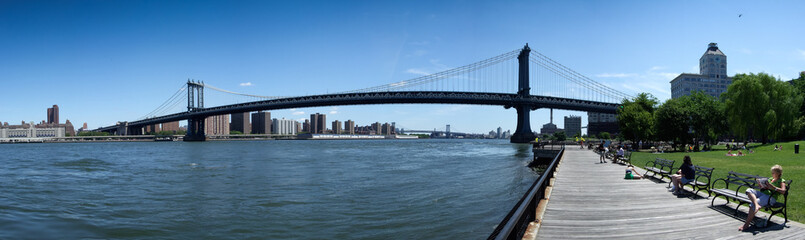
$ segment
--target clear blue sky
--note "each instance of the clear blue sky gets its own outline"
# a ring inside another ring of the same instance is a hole
[[[728,73],[765,72],[789,80],[805,69],[804,3],[799,1],[399,1],[395,3],[384,1],[184,1],[9,1],[0,1],[0,80],[3,90],[0,94],[0,121],[14,123],[46,120],[46,108],[58,103],[62,122],[67,118],[76,125],[86,122],[93,128],[139,118],[156,108],[189,78],[202,80],[220,88],[251,94],[287,96],[330,93],[390,83],[417,77],[419,72],[459,66],[488,58],[529,44],[534,49],[591,78],[628,93],[649,92],[663,100],[670,97],[670,80],[681,72],[697,72],[697,62],[710,42],[716,42],[728,58]],[[368,105],[327,108],[312,108],[274,111],[272,117],[300,119],[316,112],[328,113],[328,120],[355,120],[360,126],[375,122],[397,122],[398,126],[420,129],[442,128],[451,123],[453,131],[487,132],[499,126],[514,130],[515,110],[488,106],[446,105]],[[532,116],[534,130],[548,121],[548,110],[537,110]],[[562,128],[561,117],[570,114],[581,115],[586,125],[586,113],[556,110],[555,122]]]

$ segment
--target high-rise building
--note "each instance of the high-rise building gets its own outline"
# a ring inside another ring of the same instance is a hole
[[[259,111],[252,114],[252,129],[251,134],[272,134],[272,121],[271,117],[270,112],[265,112]]]
[[[496,132],[495,138],[499,138],[497,139],[503,138],[502,133],[502,128],[500,127],[497,128],[497,134]]]
[[[347,120],[345,123],[344,128],[344,132],[347,134],[355,134],[355,125],[354,121],[350,120]]]
[[[388,123],[383,123],[381,127],[381,134],[384,135],[391,135],[393,134],[391,125]],[[448,130],[449,132],[449,129]]]
[[[52,124],[58,124],[59,122],[59,109],[57,105],[53,105],[52,108],[48,108],[47,111],[47,123]]]
[[[598,113],[592,112],[588,112],[588,121],[587,136],[596,136],[602,132],[607,132],[611,134],[619,134],[619,128],[616,116],[616,114]]]
[[[302,129],[301,131],[305,132],[312,133],[310,126],[310,122],[309,119],[305,119],[304,123],[302,125]]]
[[[296,128],[296,132],[298,133],[302,131],[303,127],[302,129],[302,123],[298,122],[295,121]]]
[[[381,131],[382,125],[378,122],[371,124],[371,130],[370,134],[379,135],[383,134],[382,133],[382,129]]]
[[[230,118],[229,120],[230,115],[218,115],[216,116],[210,116],[205,119],[205,134],[210,136],[219,135],[230,135]]]
[[[686,73],[682,73],[671,81],[671,88],[672,98],[677,98],[683,96],[689,95],[693,92],[700,91],[717,98],[721,93],[726,92],[727,88],[732,82],[732,78],[727,76],[727,56],[718,48],[717,43],[710,43],[707,49],[699,61],[700,74]]]
[[[327,132],[326,123],[326,115],[324,114],[316,113],[310,115],[310,133],[317,134],[322,134]]]
[[[342,122],[336,120],[332,122],[332,133],[335,134],[342,134]]]
[[[162,123],[161,130],[164,131],[171,131],[176,132],[181,130],[178,121],[176,121],[172,122]]]
[[[272,133],[282,135],[294,135],[298,133],[298,128],[299,124],[297,121],[288,119],[276,119],[276,118],[272,120],[272,126],[271,124],[272,129]]]
[[[145,131],[147,133],[157,133],[161,131],[161,126],[158,124],[154,124],[150,125],[147,125]]]
[[[572,116],[565,116],[564,119],[564,127],[565,133],[568,138],[576,136],[576,135],[581,136],[581,117],[579,116],[574,116],[570,115]]]
[[[235,113],[231,114],[231,121],[230,130],[233,131],[238,131],[244,134],[248,134],[251,133],[251,128],[250,117],[249,112],[245,112],[243,113]]]

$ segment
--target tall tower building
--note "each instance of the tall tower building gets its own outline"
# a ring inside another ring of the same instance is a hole
[[[719,97],[721,93],[726,92],[727,88],[732,82],[732,78],[727,76],[727,56],[718,48],[717,43],[710,43],[704,54],[700,57],[699,64],[699,74],[687,73],[682,73],[671,81],[671,88],[672,98],[676,98],[689,95],[693,92],[700,91],[714,97]]]
[[[205,123],[205,134],[210,136],[215,135],[226,135],[230,134],[230,118],[229,120],[230,115],[219,115],[215,116],[211,116],[206,118]]]
[[[251,133],[251,128],[250,117],[249,112],[245,112],[243,113],[235,113],[231,114],[231,125],[230,130],[233,131],[238,131],[244,134],[247,134]]]
[[[342,134],[342,122],[336,120],[332,122],[332,133],[335,134]]]
[[[566,136],[569,138],[576,136],[576,135],[581,136],[581,117],[579,116],[574,116],[570,115],[572,116],[565,116],[564,119],[564,127]]]
[[[345,127],[344,132],[347,134],[355,134],[355,125],[354,121],[350,120],[348,120],[345,122],[344,129]]]
[[[53,105],[52,108],[48,108],[47,111],[47,123],[50,124],[58,124],[59,122],[59,109],[57,105]]]
[[[324,114],[316,113],[310,115],[310,133],[317,134],[321,134],[326,133],[327,128],[326,127],[326,115]]]
[[[270,112],[265,112],[259,111],[252,114],[252,134],[271,134],[272,128],[272,121],[271,117]]]

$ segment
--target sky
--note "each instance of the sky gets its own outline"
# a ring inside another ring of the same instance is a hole
[[[0,1],[0,122],[45,121],[47,108],[58,103],[62,122],[68,119],[77,127],[86,121],[91,129],[140,118],[155,109],[192,78],[226,90],[262,96],[294,96],[332,93],[398,82],[442,70],[469,64],[529,45],[533,49],[592,79],[630,94],[648,92],[662,101],[670,98],[670,80],[682,72],[698,73],[698,61],[710,42],[716,42],[728,59],[727,74],[766,72],[787,81],[805,70],[805,33],[803,29],[805,2],[798,1],[346,1],[106,1]],[[396,122],[397,126],[409,129],[444,129],[447,124],[456,132],[486,133],[497,128],[514,131],[516,124],[516,110],[496,106],[400,104],[396,105],[367,105],[292,109],[271,111],[274,118],[301,119],[318,112],[327,114],[328,121],[351,119],[361,126],[376,122]],[[532,111],[532,130],[549,121],[547,109]],[[586,126],[587,114],[582,112],[555,110],[554,122],[562,129],[562,116],[579,115]],[[205,106],[245,100],[216,98],[214,91],[206,90],[211,99]]]

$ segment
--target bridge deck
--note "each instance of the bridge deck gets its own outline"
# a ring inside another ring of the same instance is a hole
[[[783,218],[776,214],[767,227],[763,228],[752,227],[748,232],[738,232],[746,216],[746,207],[743,207],[737,216],[733,215],[735,205],[724,206],[725,200],[717,199],[715,207],[710,207],[710,200],[705,197],[695,197],[690,194],[684,197],[678,197],[667,191],[667,181],[641,180],[623,180],[625,165],[607,163],[599,164],[598,156],[590,151],[569,147],[557,171],[554,186],[536,239],[715,239],[722,238],[805,239],[805,225],[791,221],[782,226]],[[759,217],[767,217],[766,213],[759,212]]]

